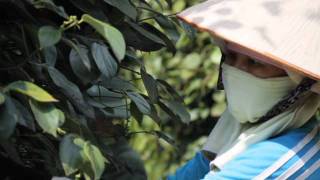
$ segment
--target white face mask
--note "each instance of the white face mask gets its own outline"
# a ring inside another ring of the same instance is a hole
[[[250,123],[256,122],[264,115],[278,102],[285,96],[289,93],[289,91],[296,87],[296,85],[288,76],[284,77],[269,78],[263,79],[264,78],[259,78],[251,74],[231,66],[224,63],[222,66],[222,78],[225,90],[227,100],[228,104],[228,110],[234,117],[237,120],[241,123],[252,122]]]

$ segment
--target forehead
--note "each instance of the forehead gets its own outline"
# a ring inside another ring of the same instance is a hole
[[[261,63],[262,64],[271,65],[269,66],[274,66],[280,69],[287,70],[283,65],[283,64],[275,62],[276,61],[270,61],[262,57],[262,56],[255,52],[251,51],[249,51],[244,47],[238,44],[232,43],[234,42],[227,41],[218,37],[214,35],[211,35],[216,45],[220,48],[221,52],[227,55],[230,52],[246,56],[251,59],[253,59]]]

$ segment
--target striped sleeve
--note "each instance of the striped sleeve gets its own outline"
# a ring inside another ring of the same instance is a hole
[[[296,178],[305,179],[312,178],[318,176],[320,163],[319,161],[320,155],[319,147],[320,147],[318,127],[314,127],[312,128],[298,129],[284,135],[253,145],[244,152],[223,167],[220,172],[215,173],[211,172],[206,175],[204,179],[206,180],[229,179],[298,179]]]

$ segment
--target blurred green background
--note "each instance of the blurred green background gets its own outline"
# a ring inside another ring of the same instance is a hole
[[[217,119],[225,108],[225,101],[224,92],[216,89],[221,52],[211,39],[209,33],[199,32],[191,32],[192,36],[183,29],[178,29],[180,35],[172,33],[170,39],[176,39],[176,45],[177,51],[174,55],[165,49],[155,53],[143,53],[137,54],[144,60],[147,70],[156,78],[164,80],[174,87],[184,99],[189,111],[191,115],[192,122],[187,125],[177,121],[163,120],[160,127],[146,116],[141,124],[134,120],[131,122],[132,131],[141,132],[136,134],[132,137],[130,142],[134,149],[139,152],[147,170],[149,179],[154,180],[163,178],[167,175],[174,172],[179,167],[194,156],[196,152],[200,150]],[[184,9],[200,2],[199,0],[174,0],[171,8],[167,6],[165,0],[149,1],[159,11],[163,12],[167,15],[173,15],[172,18],[175,18],[174,14]],[[148,130],[161,130],[176,141],[173,146],[164,141],[150,134],[142,132]],[[152,19],[145,20],[152,23]]]

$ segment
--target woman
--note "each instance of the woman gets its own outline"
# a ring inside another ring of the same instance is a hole
[[[227,101],[227,108],[215,126],[202,150],[190,161],[167,179],[205,179],[209,180],[218,179],[320,179],[320,144],[319,121],[314,117],[320,105],[319,86],[317,82],[320,78],[320,64],[313,58],[319,58],[317,46],[320,40],[316,35],[310,42],[310,29],[319,27],[320,18],[315,18],[310,21],[305,16],[313,10],[313,6],[319,7],[320,3],[306,7],[307,1],[293,0],[284,6],[283,2],[256,0],[208,0],[179,14],[180,18],[200,29],[210,32],[219,43],[223,52],[223,56],[220,70],[222,82],[225,90]],[[295,48],[297,43],[293,39],[304,42],[299,48]],[[293,23],[292,18],[302,21]],[[303,58],[303,62],[298,59]]]

